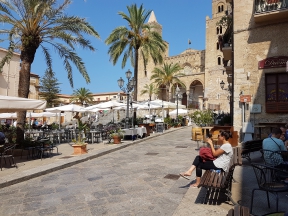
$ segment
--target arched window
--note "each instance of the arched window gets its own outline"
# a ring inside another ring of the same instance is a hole
[[[220,28],[219,33],[222,34],[222,26],[220,26],[219,30]]]
[[[221,5],[221,12],[224,11],[224,5]]]
[[[217,48],[217,49],[218,51],[220,47],[218,41],[216,46]]]
[[[221,65],[221,57],[218,57],[218,65]]]
[[[217,27],[216,29],[216,33],[218,36],[219,32],[219,27]]]
[[[221,6],[218,6],[218,13],[221,12]]]

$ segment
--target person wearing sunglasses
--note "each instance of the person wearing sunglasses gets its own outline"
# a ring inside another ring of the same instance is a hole
[[[189,180],[188,176],[191,176],[193,171],[196,169],[196,182],[190,185],[190,187],[195,188],[197,188],[201,180],[202,173],[202,169],[207,170],[213,169],[214,170],[220,170],[226,172],[228,171],[230,161],[233,155],[233,150],[231,145],[228,140],[232,137],[230,132],[228,131],[220,131],[219,135],[218,136],[218,143],[222,143],[219,148],[215,150],[212,140],[209,138],[207,138],[206,142],[210,145],[213,156],[217,159],[213,160],[209,160],[204,162],[200,156],[196,156],[190,168],[186,172],[182,173],[179,175]]]

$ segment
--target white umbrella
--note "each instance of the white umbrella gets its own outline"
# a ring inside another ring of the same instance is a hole
[[[41,110],[46,108],[46,101],[41,100],[29,99],[25,98],[17,97],[6,96],[0,95],[0,112],[7,112],[33,110],[39,109]]]
[[[187,110],[183,109],[178,109],[178,114],[186,114],[189,112]],[[174,110],[169,113],[171,115],[177,115],[177,109]]]
[[[60,107],[47,108],[46,111],[51,112],[55,112],[53,113],[57,112],[58,113],[62,111],[73,112],[86,112],[86,110],[81,106],[73,104],[67,104],[69,105],[59,106]]]
[[[177,103],[170,102],[166,101],[158,100],[157,100],[150,101],[150,104],[153,105],[161,106],[161,108],[163,104],[163,108],[165,108],[173,109],[177,108]],[[181,108],[186,108],[186,106],[184,105],[178,104],[178,109]]]
[[[109,101],[98,104],[91,106],[87,107],[86,110],[94,109],[97,108],[101,110],[111,108],[123,106],[126,106],[126,104],[120,103],[116,101],[112,100],[113,101]]]
[[[0,113],[0,119],[17,119],[17,113]]]

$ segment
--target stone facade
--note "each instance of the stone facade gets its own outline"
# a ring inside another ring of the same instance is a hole
[[[280,1],[276,4],[266,5],[254,5],[254,1],[243,0],[241,1],[234,1],[233,21],[234,25],[234,111],[234,126],[236,130],[240,131],[242,127],[243,112],[245,120],[257,124],[263,122],[284,122],[288,123],[288,110],[278,113],[267,112],[266,107],[266,98],[268,98],[268,93],[269,89],[265,80],[267,74],[283,73],[284,77],[287,77],[285,67],[278,67],[263,69],[259,69],[259,61],[272,57],[284,56],[288,56],[287,52],[288,48],[287,38],[288,34],[288,2]],[[251,95],[252,99],[250,103],[245,103],[245,110],[243,110],[243,103],[238,102],[241,94],[246,95]],[[255,104],[261,105],[261,113],[251,114],[249,110]],[[265,7],[265,13],[259,14],[254,14],[255,9],[262,6]],[[281,8],[281,12],[269,12],[269,7],[277,7]],[[286,96],[288,93],[288,88],[283,86]],[[284,104],[288,105],[288,101],[284,99]],[[278,91],[282,86],[278,85]]]
[[[206,107],[210,104],[225,112],[229,112],[229,101],[226,97],[229,95],[228,91],[220,89],[220,82],[226,79],[227,75],[223,72],[222,57],[223,59],[222,53],[217,45],[218,36],[223,30],[217,32],[217,23],[224,14],[224,9],[220,12],[217,11],[218,6],[221,5],[223,9],[228,6],[222,1],[213,1],[213,5],[212,18],[206,17],[206,50],[196,50],[190,48],[175,56],[169,56],[169,43],[167,42],[168,49],[164,55],[165,57],[164,62],[168,64],[173,63],[173,64],[178,63],[183,69],[180,71],[186,75],[179,79],[184,83],[186,87],[179,86],[182,94],[182,101],[178,101],[182,104],[188,106],[192,104],[198,104],[192,108],[197,108],[201,109]],[[138,81],[137,100],[148,100],[148,95],[141,95],[141,92],[146,84],[149,84],[154,81],[149,80],[155,67],[161,67],[161,65],[156,65],[150,60],[146,66],[146,71],[144,67],[143,61],[140,57],[139,61],[138,72]],[[159,27],[160,31],[157,32],[162,35],[162,26],[157,21],[153,11],[148,23]],[[169,100],[175,103],[175,99],[173,96],[176,85],[170,87],[169,92]],[[164,85],[159,95],[154,95],[152,99],[160,98],[160,99],[164,98],[165,87]]]
[[[18,95],[19,76],[20,66],[20,54],[18,53],[14,53],[12,58],[9,63],[4,65],[3,70],[0,74],[0,95],[11,96],[17,97]],[[28,98],[35,99],[39,99],[39,86],[40,88],[39,79],[40,77],[36,74],[31,73],[30,78],[30,91],[29,93]],[[2,48],[0,48],[0,60],[7,54],[7,50]]]

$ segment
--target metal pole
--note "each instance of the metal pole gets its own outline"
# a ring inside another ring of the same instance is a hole
[[[176,96],[177,102],[177,114],[176,115],[177,119],[176,120],[178,124],[178,92]]]
[[[127,102],[126,117],[126,121],[125,128],[128,129],[129,127],[129,93],[127,90]]]

